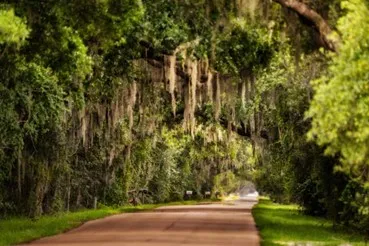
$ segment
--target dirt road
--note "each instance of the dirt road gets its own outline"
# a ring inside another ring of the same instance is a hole
[[[88,222],[78,228],[63,234],[38,240],[31,243],[31,245],[110,245],[123,246],[127,245],[138,246],[167,246],[172,245],[203,246],[218,246],[223,245],[227,246],[236,245],[259,245],[259,237],[251,213],[251,209],[255,202],[249,199],[237,201],[232,205],[218,204],[187,206],[162,207],[151,212],[123,214]]]

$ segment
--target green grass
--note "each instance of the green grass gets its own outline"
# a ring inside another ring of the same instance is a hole
[[[353,234],[340,230],[334,230],[331,221],[324,219],[301,214],[297,206],[293,205],[282,205],[273,203],[269,200],[265,199],[260,199],[259,204],[254,207],[252,211],[254,217],[262,239],[262,245],[294,245],[294,243],[301,245],[307,244],[312,245],[339,245],[343,244],[356,245],[365,245],[364,241],[364,237],[357,234]]]
[[[95,210],[86,210],[75,212],[55,214],[57,215],[42,216],[36,220],[34,220],[27,218],[9,218],[4,220],[0,220],[0,245],[11,245],[29,241],[43,237],[58,234],[79,226],[84,222],[105,217],[110,215],[151,210],[164,205],[189,205],[198,204],[205,201],[184,201],[182,202],[175,202],[163,204],[148,204],[134,207],[130,206],[114,208],[107,207]]]

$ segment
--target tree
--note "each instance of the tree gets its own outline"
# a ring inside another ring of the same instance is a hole
[[[342,34],[343,43],[339,53],[333,57],[327,74],[314,82],[313,87],[315,91],[315,95],[306,117],[312,117],[312,128],[309,133],[310,139],[315,141],[322,146],[327,146],[326,153],[331,155],[338,154],[341,156],[342,164],[342,170],[349,174],[359,178],[367,184],[369,178],[368,157],[369,152],[368,148],[369,134],[368,115],[369,111],[368,106],[369,99],[368,90],[369,63],[368,62],[369,52],[367,48],[369,40],[368,35],[362,31],[369,27],[369,10],[366,2],[357,0],[347,1],[342,3],[343,7],[349,12],[339,20],[338,29]],[[353,28],[358,25],[364,28]]]

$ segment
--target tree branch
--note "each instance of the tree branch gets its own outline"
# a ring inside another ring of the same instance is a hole
[[[278,3],[283,6],[292,10],[301,16],[313,23],[319,33],[320,34],[326,48],[332,51],[337,52],[338,48],[338,40],[331,36],[332,32],[332,30],[325,19],[322,16],[305,4],[296,0],[273,0],[273,1]]]

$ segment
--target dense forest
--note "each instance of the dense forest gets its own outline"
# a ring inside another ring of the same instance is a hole
[[[0,216],[24,215],[33,217],[63,211],[94,207],[98,204],[119,205],[128,203],[132,194],[141,192],[143,202],[153,203],[183,199],[186,190],[193,190],[195,198],[201,198],[205,191],[225,193],[233,191],[249,181],[254,182],[260,191],[279,202],[295,202],[302,206],[306,213],[331,218],[338,225],[349,226],[369,234],[369,35],[369,2],[365,0],[231,0],[0,0]]]

